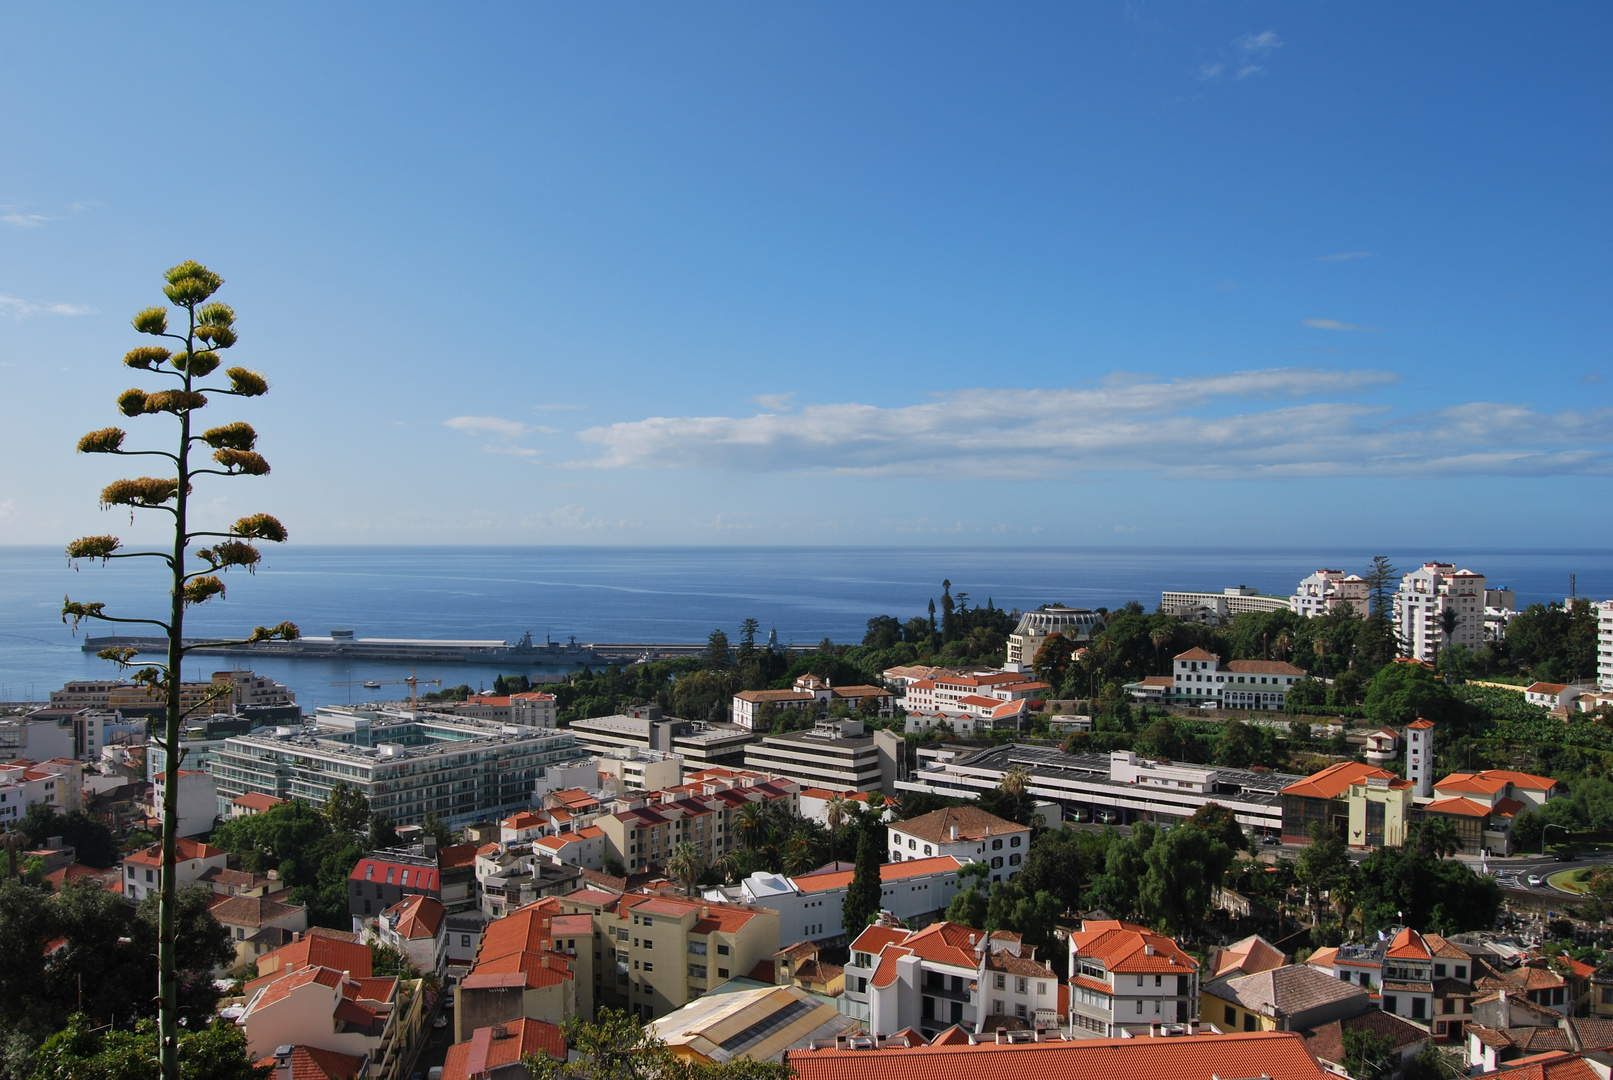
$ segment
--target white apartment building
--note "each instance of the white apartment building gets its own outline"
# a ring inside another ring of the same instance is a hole
[[[916,1027],[929,1037],[955,1024],[974,1034],[995,1029],[1003,1020],[1014,1018],[1029,1026],[1054,1027],[1059,1022],[1059,980],[1048,962],[1036,960],[1033,948],[1025,947],[1017,933],[982,931],[944,921],[910,932],[885,916],[865,930],[852,942],[850,961],[845,970],[845,991],[836,1002],[841,1012],[864,1023],[870,1031],[893,1032]]]
[[[944,808],[916,818],[888,823],[887,830],[891,862],[949,856],[965,862],[982,861],[990,864],[992,882],[1010,879],[1018,874],[1030,846],[1030,828],[997,817],[973,806]]]
[[[1598,621],[1598,686],[1605,691],[1613,691],[1613,599],[1595,605]]]
[[[598,784],[601,792],[612,797],[621,797],[628,794],[662,790],[682,784],[684,761],[681,755],[653,750],[633,748],[615,751],[597,758]]]
[[[1295,613],[1308,618],[1328,614],[1348,605],[1361,617],[1368,616],[1370,607],[1370,588],[1366,580],[1358,575],[1346,575],[1340,570],[1320,569],[1300,581],[1295,593],[1289,599],[1290,606]]]
[[[1290,610],[1289,598],[1259,594],[1258,590],[1242,586],[1225,588],[1221,593],[1196,591],[1176,590],[1162,592],[1161,610],[1170,615],[1185,610],[1202,609],[1219,618],[1228,618],[1247,612],[1266,612]]]
[[[1037,653],[1050,635],[1061,634],[1078,648],[1104,627],[1103,616],[1087,609],[1060,607],[1046,607],[1023,613],[1014,631],[1007,639],[1006,668],[1017,671],[1028,670],[1033,664]]]
[[[1198,963],[1169,938],[1140,926],[1114,921],[1087,920],[1069,937],[1070,965],[1070,1026],[1106,1037],[1147,1035],[1155,1024],[1188,1024],[1199,1019]]]
[[[50,806],[53,810],[66,813],[81,807],[82,763],[69,759],[60,759],[37,763],[24,758],[0,765],[0,828],[8,828],[24,816],[29,806],[38,803]]]
[[[1487,589],[1484,575],[1458,569],[1455,565],[1430,562],[1404,576],[1394,598],[1394,619],[1403,654],[1424,662],[1433,662],[1436,649],[1460,643],[1474,650],[1482,649],[1485,639]],[[1455,612],[1457,619],[1454,630],[1446,640],[1441,619],[1446,610]]]
[[[839,790],[895,792],[895,784],[906,776],[906,744],[901,735],[881,728],[868,735],[861,720],[830,720],[818,722],[812,730],[769,735],[746,748],[745,768],[790,779],[804,785]]]
[[[855,871],[826,868],[793,878],[760,870],[735,885],[709,888],[703,892],[707,900],[769,908],[780,913],[780,942],[831,941],[844,935],[843,905]],[[905,922],[946,909],[961,890],[957,873],[969,860],[946,856],[881,864],[882,892],[880,910]]]
[[[1173,675],[1164,677],[1149,677],[1137,683],[1127,684],[1125,689],[1136,700],[1161,700],[1171,704],[1199,705],[1218,708],[1260,710],[1283,710],[1289,687],[1308,676],[1304,670],[1286,662],[1265,660],[1238,660],[1222,663],[1219,656],[1201,648],[1193,648],[1173,658]]]

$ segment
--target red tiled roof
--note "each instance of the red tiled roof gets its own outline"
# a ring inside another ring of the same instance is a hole
[[[882,882],[898,881],[927,874],[940,873],[960,868],[965,864],[951,855],[880,864],[880,876]],[[803,893],[824,891],[848,887],[854,876],[854,871],[824,871],[791,879]]]
[[[366,1058],[318,1048],[298,1045],[292,1051],[290,1080],[358,1080]],[[274,1067],[277,1061],[272,1055],[254,1063],[259,1067]]]
[[[450,1047],[443,1067],[442,1080],[468,1080],[518,1063],[525,1057],[546,1053],[553,1060],[564,1061],[566,1057],[565,1039],[561,1029],[547,1022],[524,1017],[496,1026],[475,1029],[470,1040]]]
[[[935,843],[952,843],[951,828],[958,827],[958,840],[978,840],[989,834],[1000,836],[1026,831],[1028,827],[1000,818],[972,805],[946,808],[893,824],[892,828],[908,835]]]
[[[1389,943],[1384,957],[1392,959],[1430,959],[1433,955],[1421,935],[1413,929],[1406,928],[1399,931]]]
[[[1178,660],[1201,661],[1217,661],[1219,657],[1199,647],[1196,647],[1177,655],[1172,659]]]
[[[247,793],[232,799],[233,804],[244,808],[265,811],[285,802],[287,800],[259,793]]]
[[[182,837],[177,839],[176,850],[176,858],[179,862],[210,859],[227,855],[226,851],[192,839]],[[158,843],[124,857],[124,862],[139,865],[161,866],[162,845]]]
[[[877,955],[888,945],[905,939],[910,932],[904,928],[870,925],[851,943],[850,950]]]
[[[436,893],[439,888],[439,875],[437,869],[366,857],[358,862],[349,876],[352,881],[370,881],[393,884],[409,889]],[[392,872],[391,880],[387,881],[388,871]],[[409,883],[403,884],[406,876]]]
[[[1171,939],[1140,926],[1109,920],[1088,920],[1083,922],[1082,929],[1071,934],[1070,940],[1076,954],[1096,958],[1112,973],[1180,973],[1197,970],[1198,964]]]
[[[404,939],[415,940],[435,939],[447,911],[437,899],[424,895],[416,894],[407,897],[387,910],[397,918],[396,933]]]
[[[1543,694],[1553,696],[1560,695],[1569,687],[1565,684],[1560,684],[1544,682],[1536,682],[1525,689],[1525,693]]]
[[[1454,773],[1435,783],[1435,790],[1469,791],[1492,794],[1503,789],[1509,784],[1515,787],[1539,791],[1550,791],[1558,782],[1550,778],[1509,770],[1483,770],[1476,772],[1464,772]]]
[[[1407,729],[1430,729],[1435,726],[1433,722],[1427,719],[1419,718],[1419,719],[1407,725]]]
[[[1222,1035],[1150,1039],[1082,1039],[1036,1043],[965,1045],[942,1036],[929,1046],[875,1050],[789,1050],[783,1058],[801,1080],[976,1080],[1208,1080],[1212,1077],[1268,1077],[1272,1080],[1322,1080],[1327,1076],[1307,1050],[1300,1034],[1293,1032],[1251,1032]]]
[[[1232,660],[1223,665],[1224,669],[1233,673],[1250,674],[1306,676],[1306,671],[1286,662],[1261,660]]]
[[[283,946],[258,959],[258,969],[267,975],[312,966],[322,966],[350,972],[355,978],[368,978],[372,972],[372,954],[368,947],[349,940],[333,937],[316,929],[304,934],[302,939]]]
[[[1462,797],[1451,797],[1437,800],[1426,805],[1423,810],[1430,812],[1477,817],[1487,816],[1491,811],[1491,806]]]
[[[1400,778],[1386,770],[1373,766],[1351,761],[1338,763],[1284,788],[1281,794],[1313,798],[1334,799],[1343,796],[1352,784],[1364,782],[1367,778],[1389,778],[1392,782]]]
[[[438,867],[443,870],[472,866],[479,847],[474,841],[441,848],[437,853]]]

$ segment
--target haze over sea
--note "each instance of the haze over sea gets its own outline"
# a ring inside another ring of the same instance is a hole
[[[1242,584],[1286,597],[1301,577],[1322,566],[1363,573],[1376,552],[1363,549],[938,548],[302,547],[267,552],[258,574],[228,576],[229,595],[187,615],[187,636],[228,635],[289,618],[310,635],[348,626],[362,637],[517,639],[523,631],[586,642],[692,642],[721,627],[734,639],[741,620],[752,616],[786,643],[859,642],[872,615],[921,615],[946,578],[975,605],[1028,608],[1047,602],[1114,608],[1136,598],[1152,611],[1165,588],[1215,590]],[[116,677],[111,666],[80,649],[83,635],[116,632],[104,624],[81,627],[77,638],[59,620],[61,597],[107,601],[109,614],[159,618],[164,611],[164,587],[155,568],[134,561],[69,568],[59,548],[0,547],[0,700],[40,700],[68,679]],[[1575,573],[1578,596],[1613,598],[1613,550],[1471,550],[1386,552],[1402,572],[1434,558],[1486,574],[1492,587],[1515,588],[1519,605],[1563,599]],[[331,687],[335,681],[398,678],[409,673],[403,665],[263,659],[253,666],[289,686],[305,708],[377,696],[360,688]],[[419,669],[420,678],[490,687],[497,667],[441,664]],[[235,664],[222,657],[196,657],[184,674],[194,679]],[[389,685],[380,696],[394,699],[405,692]]]

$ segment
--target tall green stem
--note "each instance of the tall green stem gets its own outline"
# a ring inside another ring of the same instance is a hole
[[[160,1033],[160,1070],[163,1080],[179,1080],[177,950],[176,935],[177,885],[178,792],[180,780],[181,691],[183,668],[183,628],[187,533],[188,461],[190,408],[178,410],[181,427],[178,451],[173,569],[168,655],[162,842],[159,921]],[[188,304],[187,355],[195,355],[195,308]],[[185,391],[193,389],[189,363],[183,376]]]

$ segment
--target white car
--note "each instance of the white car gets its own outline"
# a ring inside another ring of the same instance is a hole
[[[1537,874],[1530,874],[1527,878],[1528,884],[1533,887],[1538,887],[1543,885],[1543,879]]]

